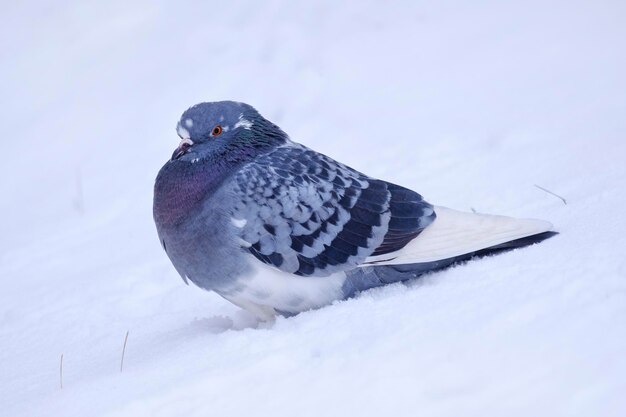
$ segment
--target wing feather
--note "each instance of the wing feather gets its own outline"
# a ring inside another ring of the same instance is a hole
[[[393,184],[371,178],[330,158],[297,144],[290,143],[256,159],[240,170],[235,177],[235,191],[239,201],[233,214],[234,219],[241,220],[240,236],[246,249],[260,261],[290,273],[305,276],[326,276],[339,271],[345,271],[358,267],[367,257],[393,252],[403,247],[433,221],[435,216],[431,205],[415,192]]]

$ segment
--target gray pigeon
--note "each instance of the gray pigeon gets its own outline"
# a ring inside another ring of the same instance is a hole
[[[281,315],[292,315],[350,297],[363,290],[409,279],[472,257],[535,243],[553,235],[551,223],[543,221],[461,212],[429,204],[418,193],[394,184],[373,178],[293,141],[277,126],[263,117],[251,106],[243,103],[225,101],[197,104],[184,112],[176,128],[182,141],[156,177],[153,212],[158,234],[163,247],[179,274],[204,289],[214,291],[226,299],[265,320]]]

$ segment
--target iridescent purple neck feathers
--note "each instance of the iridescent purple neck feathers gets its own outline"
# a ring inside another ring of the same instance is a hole
[[[155,220],[158,226],[163,227],[175,226],[181,223],[196,210],[205,196],[216,189],[220,182],[220,177],[224,177],[223,172],[214,170],[210,167],[187,163],[182,161],[173,161],[167,163],[159,172],[155,183],[153,212]]]

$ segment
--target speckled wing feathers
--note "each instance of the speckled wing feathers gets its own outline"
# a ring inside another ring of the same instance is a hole
[[[336,272],[350,270],[362,263],[368,256],[390,253],[403,247],[433,221],[435,216],[431,205],[423,200],[419,194],[396,185],[370,178],[325,156],[300,145],[290,143],[258,158],[238,172],[235,179],[235,192],[239,200],[233,214],[234,223],[239,226],[241,242],[256,258],[281,270],[303,276],[326,276]]]

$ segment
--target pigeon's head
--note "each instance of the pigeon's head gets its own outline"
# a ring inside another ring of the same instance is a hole
[[[262,151],[284,143],[287,137],[278,127],[262,117],[253,107],[247,104],[230,101],[200,103],[190,108],[183,113],[177,125],[176,130],[181,142],[173,154],[171,160],[196,161],[208,158],[214,160],[218,158],[241,158],[253,156]]]

